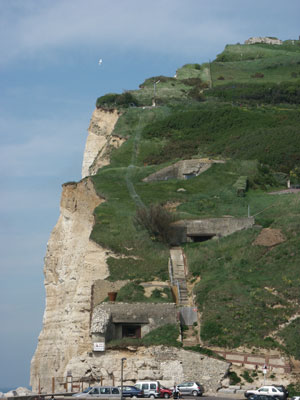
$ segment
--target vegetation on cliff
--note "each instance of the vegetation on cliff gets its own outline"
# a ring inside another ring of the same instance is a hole
[[[196,282],[194,290],[201,315],[201,337],[205,344],[234,348],[242,345],[269,348],[278,348],[300,359],[297,344],[298,318],[288,325],[289,319],[299,311],[299,272],[300,254],[298,239],[300,229],[299,194],[271,195],[270,191],[284,188],[289,177],[299,184],[300,158],[300,121],[299,106],[300,50],[299,41],[287,42],[280,46],[260,44],[228,46],[211,64],[191,64],[178,69],[176,78],[153,77],[141,84],[140,90],[130,92],[139,107],[127,107],[116,124],[114,133],[128,140],[111,154],[111,164],[100,169],[93,179],[97,192],[107,200],[95,209],[95,224],[91,238],[122,256],[121,258],[109,258],[110,279],[151,280],[157,278],[167,281],[169,248],[167,242],[135,223],[138,208],[159,205],[166,208],[175,203],[174,219],[191,219],[196,217],[247,216],[249,206],[258,226],[218,240],[184,245],[189,267],[191,283]],[[227,160],[225,164],[215,164],[203,174],[188,180],[170,180],[145,183],[142,179],[154,172],[181,159],[211,157]],[[281,230],[284,240],[281,244],[266,246],[255,242],[263,227]],[[248,177],[248,190],[243,197],[237,196],[235,184],[241,177]],[[157,107],[150,107],[154,94]],[[280,324],[286,324],[285,328],[278,331]]]

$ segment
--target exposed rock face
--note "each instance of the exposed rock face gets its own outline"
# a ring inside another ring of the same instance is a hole
[[[248,44],[262,43],[276,45],[282,45],[283,43],[282,41],[276,38],[264,37],[252,37],[250,38],[243,43]]]
[[[91,344],[89,333],[91,298],[91,286],[96,279],[105,279],[108,275],[108,270],[106,262],[109,253],[89,239],[94,221],[93,212],[95,208],[102,201],[97,195],[91,181],[88,177],[82,182],[63,185],[61,201],[61,213],[58,221],[49,239],[44,269],[46,294],[46,307],[44,315],[43,328],[39,338],[38,347],[32,360],[31,371],[31,383],[33,390],[38,390],[39,380],[42,390],[51,391],[51,376],[61,377],[66,376],[66,366],[70,359],[91,350]]]
[[[110,156],[111,148],[118,148],[125,140],[124,138],[120,138],[112,135],[114,127],[120,115],[117,110],[108,111],[100,109],[96,109],[93,113],[88,131],[88,137],[86,143],[82,167],[82,178],[96,174],[98,169],[103,166],[108,165],[110,161]]]
[[[88,376],[90,373],[98,382],[102,379],[102,383],[107,385],[120,384],[121,366],[121,358],[126,356],[126,361],[124,365],[124,383],[129,384],[139,380],[155,379],[168,387],[173,386],[175,382],[177,383],[189,380],[200,381],[204,386],[206,392],[216,391],[221,385],[220,383],[226,374],[230,364],[227,362],[210,358],[201,354],[176,348],[161,346],[155,346],[147,348],[142,347],[132,351],[126,350],[111,350],[104,353],[99,352],[91,357],[87,357],[73,358],[68,365],[68,369],[72,370],[74,376]]]

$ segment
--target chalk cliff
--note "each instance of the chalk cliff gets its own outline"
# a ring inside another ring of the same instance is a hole
[[[91,351],[92,345],[89,332],[91,301],[91,286],[98,279],[105,279],[109,274],[106,262],[109,252],[89,239],[94,222],[93,210],[104,200],[98,197],[94,189],[91,179],[85,176],[95,173],[96,168],[109,162],[108,150],[109,146],[118,145],[121,141],[111,135],[118,116],[117,111],[107,112],[100,110],[95,110],[91,120],[83,159],[82,174],[85,178],[78,183],[64,184],[61,197],[60,214],[58,221],[51,234],[48,244],[44,267],[46,298],[46,305],[44,314],[42,331],[39,337],[37,348],[31,363],[31,383],[33,390],[51,391],[51,377],[65,377],[67,365],[72,358]]]
[[[119,112],[116,110],[105,111],[100,109],[96,109],[93,113],[88,131],[88,135],[83,158],[82,171],[82,178],[96,174],[97,170],[101,167],[109,164],[111,148],[118,148],[126,139],[112,135],[114,127],[119,117]]]

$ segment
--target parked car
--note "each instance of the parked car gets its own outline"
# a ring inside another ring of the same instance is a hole
[[[268,395],[258,394],[253,394],[248,397],[249,400],[269,400],[273,399],[273,397]]]
[[[185,382],[177,385],[177,387],[182,396],[187,395],[192,395],[196,397],[197,396],[202,396],[204,389],[202,385],[198,382]]]
[[[137,388],[143,390],[144,394],[144,397],[156,398],[160,397],[160,386],[161,386],[159,381],[137,381],[135,385]]]
[[[144,397],[144,393],[143,390],[140,389],[135,386],[131,386],[125,385],[123,387],[123,397],[131,397],[129,398],[136,397]],[[118,387],[121,392],[121,386],[118,386]]]
[[[277,389],[283,392],[284,392],[286,397],[284,398],[288,398],[289,393],[287,389],[286,390],[285,386],[281,385],[274,385]]]
[[[91,388],[90,389],[90,390],[86,392],[86,391],[79,393],[74,394],[73,397],[120,397],[121,392],[120,391],[118,387],[108,386],[96,386]]]
[[[159,397],[168,398],[172,397],[173,392],[172,390],[167,388],[163,386],[160,386],[160,394],[161,396]]]
[[[250,400],[254,400],[253,394],[254,395],[263,395],[267,396],[272,397],[277,400],[285,400],[288,396],[288,392],[283,385],[266,385],[256,390],[248,390],[244,393],[245,397],[249,399]]]

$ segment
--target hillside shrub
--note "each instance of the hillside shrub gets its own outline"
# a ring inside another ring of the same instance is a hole
[[[236,385],[241,382],[241,378],[237,375],[235,371],[229,371],[228,376],[230,381],[230,385]]]
[[[155,82],[160,81],[160,83],[172,83],[176,82],[176,79],[173,77],[168,77],[160,75],[159,76],[155,76],[147,79],[141,84],[138,86],[141,88],[143,88],[147,86],[152,85],[153,86]]]
[[[204,95],[198,87],[195,87],[188,92],[188,97],[194,100],[199,101],[205,101],[205,97]]]
[[[107,94],[98,98],[96,102],[96,107],[99,108],[104,108],[119,107],[117,106],[128,108],[126,107],[133,106],[138,106],[138,102],[136,98],[130,93],[129,92],[125,92],[121,94],[112,93],[108,94]]]
[[[300,382],[294,382],[287,385],[287,389],[289,393],[289,397],[292,398],[294,396],[300,396]]]
[[[300,360],[300,339],[299,335],[295,336],[295,332],[299,332],[300,324],[300,318],[297,318],[288,325],[281,331],[279,336],[284,340],[284,342],[287,352],[298,360]]]
[[[300,81],[286,82],[282,82],[278,84],[272,83],[264,83],[258,84],[252,83],[241,83],[224,85],[216,87],[207,93],[207,95],[218,97],[227,101],[243,101],[256,102],[270,104],[278,104],[283,103],[296,104],[300,104]]]
[[[147,301],[147,297],[146,299],[144,292],[144,288],[138,283],[141,281],[131,281],[120,289],[118,292],[117,296],[116,301],[123,302],[142,302]]]
[[[264,74],[260,72],[256,72],[256,73],[250,76],[253,78],[264,78]]]
[[[253,383],[254,382],[253,378],[252,378],[247,370],[246,370],[241,374],[241,378],[242,376],[244,380],[249,383]]]
[[[248,179],[247,176],[240,176],[233,186],[235,189],[237,193],[237,195],[242,197],[245,196],[245,192],[246,192],[248,183]]]
[[[160,205],[151,205],[148,208],[144,207],[138,209],[136,213],[135,219],[135,223],[140,226],[146,229],[151,236],[155,239],[165,243],[169,243],[171,228],[171,223],[175,220],[173,215]]]

